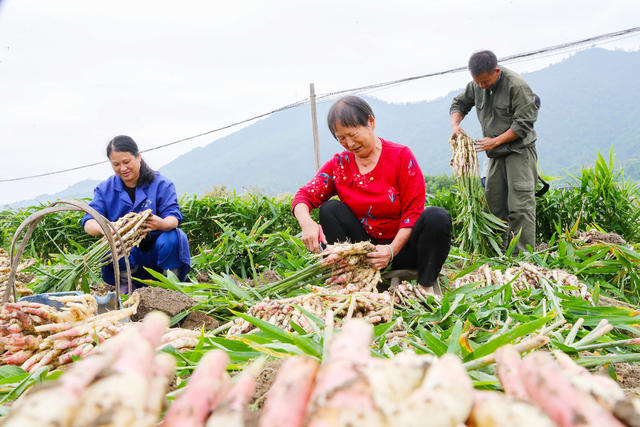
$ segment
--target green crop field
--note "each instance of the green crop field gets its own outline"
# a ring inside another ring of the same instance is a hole
[[[579,364],[590,368],[604,366],[615,379],[614,363],[640,361],[640,353],[631,339],[640,337],[640,219],[640,185],[626,180],[615,167],[613,159],[599,156],[595,164],[556,186],[537,201],[537,246],[529,253],[512,256],[513,241],[505,254],[498,254],[488,240],[497,237],[482,213],[464,210],[464,195],[451,177],[427,177],[428,189],[427,204],[441,206],[449,210],[454,222],[454,245],[440,277],[444,297],[427,296],[405,299],[393,306],[392,319],[375,325],[371,354],[386,359],[408,348],[419,354],[455,354],[463,361],[476,388],[501,390],[493,364],[485,359],[505,344],[522,342],[536,333],[550,338],[543,348],[565,352]],[[326,322],[324,317],[305,312],[309,329],[295,323],[284,329],[249,314],[249,309],[267,298],[275,300],[308,294],[308,286],[322,286],[327,273],[319,274],[318,258],[306,252],[299,238],[299,228],[290,211],[291,197],[273,197],[257,194],[236,194],[220,189],[201,197],[186,197],[180,200],[184,219],[181,226],[190,240],[193,267],[186,282],[159,275],[148,285],[177,291],[194,299],[198,303],[170,320],[175,325],[194,309],[209,314],[222,325],[214,334],[203,332],[196,347],[183,352],[167,347],[163,350],[176,358],[179,389],[183,387],[203,354],[214,348],[224,350],[230,358],[230,371],[238,371],[260,356],[275,359],[303,353],[319,360],[326,358]],[[31,287],[56,277],[77,260],[96,239],[86,235],[78,224],[82,214],[74,212],[47,215],[32,235],[23,258],[36,258],[36,263],[29,271],[38,277]],[[538,287],[518,289],[511,286],[516,280],[484,286],[477,280],[453,289],[455,280],[486,267],[503,273],[526,262],[540,269],[560,269],[575,276],[592,297],[589,301],[571,294],[578,286],[561,289],[550,279],[540,277]],[[0,367],[0,397],[5,415],[14,400],[33,384],[57,378],[61,373],[44,368],[29,374],[18,367],[6,364]],[[7,249],[16,227],[40,207],[0,212],[0,247]],[[580,232],[592,230],[618,234],[624,241],[586,243],[578,238]],[[226,329],[239,317],[254,326],[253,333],[226,335]],[[283,281],[269,284],[260,279],[268,271],[275,271]],[[399,339],[389,339],[401,323],[407,332]],[[243,286],[242,280],[263,283],[253,287]],[[99,273],[85,272],[85,282]],[[612,326],[603,332],[604,322]],[[176,392],[167,395],[171,401]]]

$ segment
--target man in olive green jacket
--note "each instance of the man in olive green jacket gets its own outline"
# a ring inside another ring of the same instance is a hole
[[[469,67],[473,80],[466,87],[464,91],[453,99],[450,111],[453,138],[463,131],[459,123],[475,105],[484,136],[476,142],[476,151],[485,151],[489,159],[489,163],[486,182],[486,196],[491,213],[508,222],[508,233],[505,237],[510,239],[520,231],[521,235],[516,250],[526,251],[528,245],[535,249],[535,191],[537,176],[537,155],[535,147],[536,135],[534,127],[538,112],[535,103],[535,95],[525,81],[516,73],[498,65],[496,56],[490,51],[481,51],[472,55],[469,61]]]

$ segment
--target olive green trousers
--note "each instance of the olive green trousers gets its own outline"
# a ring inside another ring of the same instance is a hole
[[[537,156],[535,143],[504,156],[496,158],[489,158],[488,170],[486,180],[486,197],[490,211],[497,217],[507,222],[508,228],[503,236],[505,249],[512,237],[521,232],[519,240],[516,246],[516,252],[528,251],[527,244],[535,249],[536,223],[536,209],[535,192],[537,177]]]

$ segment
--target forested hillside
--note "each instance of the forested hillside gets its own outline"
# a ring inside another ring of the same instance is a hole
[[[640,91],[640,82],[635,75],[640,66],[640,52],[618,52],[591,48],[560,63],[524,76],[542,100],[542,107],[536,127],[539,136],[538,147],[540,169],[545,174],[563,176],[576,171],[583,165],[593,162],[598,151],[607,155],[612,146],[620,165],[628,165],[627,176],[640,178],[638,146],[640,142],[640,106],[634,98]],[[305,106],[277,114],[209,145],[186,154],[164,167],[162,171],[173,178],[182,191],[199,193],[221,184],[237,189],[256,187],[273,192],[292,191],[311,176],[314,167],[309,106]],[[455,91],[443,98],[432,101],[407,104],[390,104],[368,97],[377,116],[377,135],[411,147],[426,174],[449,173],[449,125],[448,108]],[[330,135],[324,122],[330,103],[323,103],[319,105],[321,152],[323,162],[341,148]],[[472,136],[481,137],[475,110],[463,121],[463,126]]]
[[[640,104],[634,99],[640,91],[640,82],[636,74],[640,67],[640,52],[629,52],[588,49],[552,66],[523,76],[543,101],[537,124],[539,167],[543,174],[565,177],[582,166],[593,162],[598,151],[606,155],[613,148],[619,166],[623,166],[627,177],[640,179],[640,120]],[[185,154],[159,169],[174,181],[180,193],[200,194],[222,185],[238,190],[257,189],[271,193],[291,192],[310,178],[314,170],[313,145],[309,105],[277,113],[208,145]],[[450,129],[448,111],[451,100],[459,90],[437,100],[405,104],[391,104],[368,97],[377,117],[376,135],[412,148],[425,174],[434,175],[450,172],[448,139]],[[321,158],[323,162],[341,148],[328,132],[325,122],[326,114],[333,100],[318,104]],[[39,201],[71,196],[91,196],[94,182],[83,182],[59,194],[42,196]],[[474,109],[463,122],[464,129],[474,137],[481,137]]]

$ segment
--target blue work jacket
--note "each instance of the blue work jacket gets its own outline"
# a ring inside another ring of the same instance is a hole
[[[115,174],[102,182],[94,189],[94,199],[88,204],[110,221],[114,221],[130,212],[140,212],[150,208],[154,215],[164,218],[170,215],[176,217],[180,223],[183,218],[178,202],[174,184],[168,179],[155,171],[155,177],[152,183],[143,185],[136,188],[135,199],[135,206],[131,200],[123,185],[122,179]],[[188,240],[186,234],[178,228],[179,249],[179,260],[185,264],[190,266],[190,257]],[[83,228],[86,221],[93,217],[86,213],[81,222]],[[161,231],[153,231],[151,235],[161,233]]]

